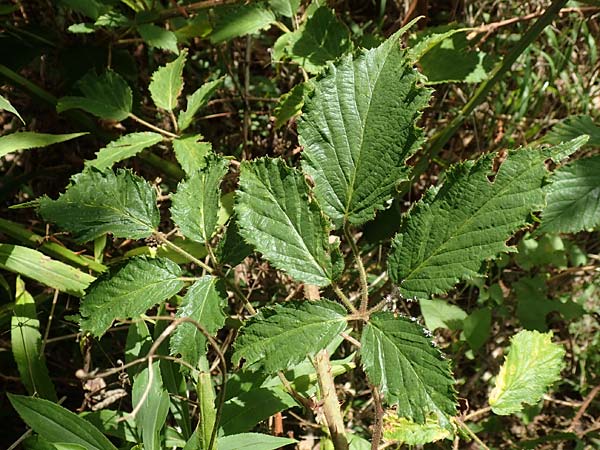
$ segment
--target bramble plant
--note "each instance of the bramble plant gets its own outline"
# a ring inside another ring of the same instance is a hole
[[[314,3],[301,25],[278,38],[274,58],[299,63],[308,79],[280,105],[279,122],[296,117],[301,154],[296,162],[268,156],[242,161],[217,154],[199,134],[190,134],[196,115],[226,81],[221,77],[208,82],[182,101],[185,66],[191,62],[188,50],[178,48],[176,34],[142,20],[133,26],[148,45],[175,53],[177,57],[154,72],[148,87],[151,99],[170,124],[150,123],[133,113],[136,98],[126,80],[114,70],[87,73],[77,84],[78,94],[57,99],[57,112],[81,110],[106,121],[132,120],[152,131],[127,133],[103,147],[56,199],[44,196],[24,206],[35,206],[42,221],[67,232],[77,244],[92,243],[97,256],[105,250],[108,236],[139,242],[139,250],[108,266],[47,242],[38,250],[0,243],[0,266],[81,298],[77,320],[82,333],[82,345],[92,345],[118,323],[128,327],[125,360],[114,370],[78,374],[86,382],[126,373],[132,384],[132,409],[128,413],[99,406],[80,416],[60,406],[43,358],[42,340],[33,299],[19,278],[12,321],[12,350],[29,397],[8,393],[12,406],[43,442],[58,448],[117,449],[106,434],[145,449],[273,449],[294,443],[294,439],[250,432],[259,421],[296,406],[322,412],[327,430],[322,445],[330,441],[335,449],[379,448],[382,438],[415,446],[444,439],[478,439],[459,412],[452,360],[436,346],[431,331],[394,308],[397,301],[420,302],[425,316],[428,307],[438,312],[441,321],[453,319],[432,303],[461,283],[477,281],[490,261],[517,250],[509,240],[538,221],[543,232],[573,232],[598,227],[598,155],[566,163],[587,142],[593,123],[542,144],[491,154],[454,164],[402,216],[382,270],[364,265],[365,247],[360,231],[393,201],[399,191],[419,174],[408,161],[416,156],[427,138],[417,124],[433,93],[427,78],[414,67],[423,57],[464,29],[430,35],[408,49],[400,43],[412,22],[372,49],[355,48],[329,8]],[[560,378],[565,350],[552,341],[552,332],[525,330],[515,333],[487,402],[495,415],[511,415],[539,402],[548,388]],[[282,17],[297,19],[298,1],[270,1],[271,9],[261,3],[234,6],[219,15],[211,40],[215,43],[258,31]],[[292,293],[304,289],[304,299],[283,295],[267,303],[250,300],[235,275],[235,267],[254,253],[293,281]],[[366,385],[375,409],[371,439],[349,431],[333,378],[349,373]],[[169,147],[179,165],[164,166],[183,179],[170,194],[132,171],[112,166],[158,144]],[[0,154],[78,138],[82,134],[57,135],[17,133],[0,138]],[[108,8],[86,13],[96,22],[73,25],[73,33],[128,25]],[[380,301],[373,294],[387,277],[394,286],[393,295]],[[194,398],[198,419],[195,427],[188,403]],[[3,97],[1,108],[19,114]],[[319,36],[330,25],[333,36]],[[218,338],[228,331],[227,346]],[[118,388],[112,395],[127,396]]]

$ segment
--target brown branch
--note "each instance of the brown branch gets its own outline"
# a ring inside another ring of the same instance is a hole
[[[600,391],[600,385],[598,385],[591,390],[585,398],[567,430],[569,432],[574,432],[578,427],[581,420],[586,411],[590,405],[592,401]]]

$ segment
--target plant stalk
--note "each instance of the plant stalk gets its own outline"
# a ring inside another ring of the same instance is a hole
[[[360,309],[358,310],[363,314],[367,312],[368,304],[368,286],[367,275],[361,258],[360,253],[355,241],[351,234],[346,222],[343,227],[345,237],[351,247],[352,251],[354,255],[357,266],[359,272],[359,276],[361,295]]]

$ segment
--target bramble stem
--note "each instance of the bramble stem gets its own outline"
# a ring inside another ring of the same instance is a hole
[[[332,287],[337,296],[352,313],[357,313],[358,311],[356,308],[349,299],[339,287],[336,283],[332,283]]]
[[[210,274],[214,273],[214,269],[206,264],[183,249],[170,241],[160,232],[155,232],[154,237],[160,242],[164,244],[171,249],[185,258],[189,261],[197,265],[208,272]]]
[[[345,223],[343,227],[345,237],[351,247],[352,251],[354,255],[357,266],[359,273],[359,277],[361,292],[361,298],[360,307],[359,311],[363,314],[367,312],[368,304],[368,288],[367,275],[360,255],[359,250],[354,239],[351,235],[347,223]]]
[[[131,113],[127,116],[131,119],[150,129],[170,138],[176,138],[179,136],[175,134],[163,129],[156,126],[144,120],[137,116],[132,113]]]

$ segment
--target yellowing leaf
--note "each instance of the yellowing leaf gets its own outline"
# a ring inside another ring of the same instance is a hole
[[[422,445],[452,437],[449,430],[440,426],[437,420],[428,417],[423,424],[416,423],[403,417],[398,417],[395,412],[388,412],[383,418],[383,435],[385,440],[409,445],[409,446]]]

